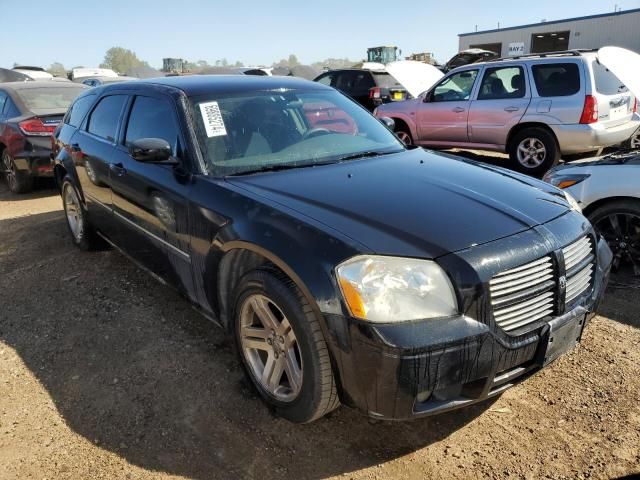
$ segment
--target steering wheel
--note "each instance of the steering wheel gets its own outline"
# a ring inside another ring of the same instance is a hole
[[[303,133],[302,139],[304,140],[315,137],[316,136],[329,134],[332,132],[331,131],[325,128],[313,128],[309,130],[304,134]]]

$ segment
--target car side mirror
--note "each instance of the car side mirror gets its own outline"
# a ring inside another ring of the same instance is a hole
[[[423,101],[425,103],[430,103],[432,100],[432,92],[428,92],[424,94]]]
[[[382,117],[378,119],[381,121],[380,122],[386,126],[389,130],[393,132],[395,128],[395,122],[392,118],[388,117]]]
[[[148,163],[165,163],[174,164],[178,161],[172,158],[172,148],[166,140],[158,138],[143,138],[134,141],[129,144],[129,154],[136,161]]]

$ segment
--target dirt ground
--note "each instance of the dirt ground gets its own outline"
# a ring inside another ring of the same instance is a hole
[[[314,424],[299,427],[272,416],[253,394],[221,330],[197,314],[186,301],[139,270],[115,250],[84,254],[70,245],[58,195],[50,184],[29,195],[15,197],[0,183],[0,479],[187,478],[309,479],[334,478],[613,478],[640,473],[640,288],[610,288],[600,315],[587,328],[581,346],[546,369],[492,402],[468,409],[407,423],[374,423],[345,406]]]

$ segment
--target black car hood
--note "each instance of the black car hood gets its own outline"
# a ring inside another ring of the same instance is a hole
[[[329,165],[227,178],[234,185],[311,218],[340,232],[379,254],[432,258],[512,235],[549,221],[567,212],[569,208],[560,191],[544,183],[506,170],[419,149],[396,154]]]

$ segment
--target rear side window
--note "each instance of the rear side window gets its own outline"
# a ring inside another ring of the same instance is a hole
[[[554,97],[574,95],[580,91],[580,78],[578,65],[574,63],[552,63],[550,64],[542,64],[532,66],[532,70],[534,79],[539,96],[544,97]]]
[[[321,84],[329,86],[331,85],[334,74],[329,73],[329,74],[324,75],[317,79],[316,81]]]
[[[499,67],[495,68],[488,68],[485,72],[478,96],[478,100],[489,100],[502,99],[521,98],[525,96],[526,91],[524,75],[522,67]]]
[[[0,92],[0,115],[3,115],[3,112],[5,104],[7,97],[5,93],[4,92]]]
[[[605,95],[615,95],[619,93],[623,93],[628,91],[622,82],[612,72],[602,65],[595,59],[592,63],[595,85],[595,90],[599,93]]]
[[[10,118],[16,117],[21,115],[20,111],[19,110],[11,98],[7,96],[3,111],[4,112],[2,112],[5,117]]]
[[[89,117],[87,128],[88,132],[110,141],[115,141],[118,122],[127,96],[123,95],[112,95],[101,99]]]
[[[76,100],[70,108],[64,118],[64,123],[76,127],[78,127],[86,115],[92,104],[95,99],[95,95],[89,95]]]
[[[144,138],[158,138],[166,140],[172,147],[173,156],[177,155],[178,133],[178,126],[174,111],[170,104],[166,101],[150,97],[138,96],[135,100],[129,118],[125,140],[126,145],[129,146],[131,142]]]

